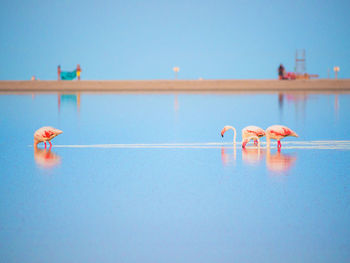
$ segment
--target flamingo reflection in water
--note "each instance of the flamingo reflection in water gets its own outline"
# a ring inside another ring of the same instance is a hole
[[[281,174],[287,175],[287,172],[293,167],[295,163],[297,158],[296,156],[283,154],[278,150],[275,154],[271,155],[270,150],[271,149],[267,149],[266,160],[266,165],[268,169],[269,170],[276,173]]]
[[[234,144],[233,148],[231,147],[221,147],[221,157],[223,165],[226,166],[234,165],[236,160],[236,145]],[[226,151],[226,149],[230,149],[230,152]],[[233,150],[231,153],[231,149]]]
[[[55,153],[51,151],[51,146],[48,150],[46,149],[41,149],[36,146],[34,146],[34,159],[38,167],[45,169],[50,169],[60,164],[61,162],[61,158]]]
[[[250,148],[243,148],[242,151],[242,161],[247,164],[250,165],[256,165],[262,161],[265,154],[265,151],[264,151],[259,148],[252,148],[248,147]]]
[[[221,157],[222,161],[225,166],[233,165],[235,163],[236,159],[236,145],[234,142],[233,148],[229,147],[221,147]],[[250,155],[250,157],[255,156],[252,158],[257,159],[255,158],[261,159],[260,155],[261,150],[260,145],[260,140],[258,136],[253,135],[247,138],[249,142],[249,140],[253,139],[257,141],[258,148],[247,147],[243,147],[242,150],[242,158],[244,161],[244,156],[249,158],[248,155]],[[233,152],[231,153],[226,152],[226,149],[233,149]]]

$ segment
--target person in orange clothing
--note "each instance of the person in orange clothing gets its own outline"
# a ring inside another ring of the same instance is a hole
[[[80,80],[81,68],[79,63],[77,66],[77,70],[76,68],[77,72],[77,76],[78,80]]]

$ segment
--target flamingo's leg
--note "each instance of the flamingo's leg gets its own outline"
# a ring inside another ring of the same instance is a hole
[[[246,148],[245,147],[248,142],[249,141],[244,141],[242,144],[242,148]]]
[[[255,146],[259,145],[258,144],[258,142],[259,141],[255,140],[254,141]]]
[[[45,150],[47,147],[46,141],[44,141],[44,142],[45,146]]]
[[[277,145],[278,149],[281,149],[281,145],[282,147],[280,140],[278,140],[278,144]]]
[[[50,147],[51,150],[52,145],[51,141],[49,141]]]

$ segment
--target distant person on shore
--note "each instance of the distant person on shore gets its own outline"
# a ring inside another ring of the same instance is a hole
[[[57,70],[58,76],[58,80],[61,80],[61,75],[60,77],[61,73],[61,69],[60,65],[58,65]]]
[[[79,63],[77,66],[77,70],[76,68],[77,72],[77,76],[78,80],[80,80],[81,68]]]
[[[279,80],[281,80],[286,79],[284,77],[285,73],[285,69],[283,65],[281,63],[278,69]]]

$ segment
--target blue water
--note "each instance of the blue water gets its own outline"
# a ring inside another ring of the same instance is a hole
[[[350,95],[294,94],[176,94],[84,94],[55,94],[0,95],[0,256],[1,262],[350,262]],[[240,130],[249,124],[266,128],[273,124],[284,124],[296,131],[300,138],[287,138],[282,141],[282,152],[277,152],[275,143],[269,152],[264,145],[259,149],[251,145],[245,150],[233,147],[231,130],[221,139],[220,132],[224,125],[233,125],[238,131],[237,141],[241,140]],[[37,150],[32,147],[34,130],[48,125],[61,129],[64,133],[55,138],[51,150],[45,150],[41,144]]]

